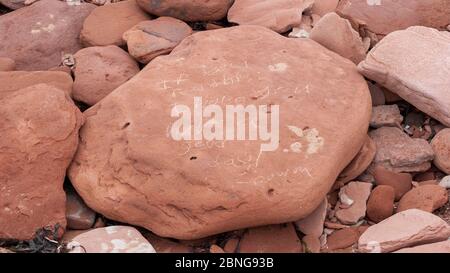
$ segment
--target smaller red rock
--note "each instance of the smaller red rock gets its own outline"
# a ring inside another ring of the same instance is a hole
[[[412,188],[412,176],[407,173],[396,173],[388,170],[381,166],[376,166],[373,172],[373,175],[375,179],[375,183],[378,185],[385,185],[393,187],[395,191],[395,200],[397,201],[407,192]]]
[[[389,217],[393,214],[394,206],[395,192],[393,187],[384,185],[378,185],[372,192],[369,198],[367,205],[367,215],[370,220],[377,223]]]
[[[439,168],[439,169],[447,174],[450,174],[450,128],[446,128],[438,132],[431,142],[432,147],[435,154],[435,157],[433,162],[435,166]]]
[[[384,105],[376,106],[372,108],[372,114],[370,124],[371,127],[375,128],[379,128],[384,126],[399,127],[400,127],[403,120],[403,116],[400,114],[400,110],[396,104],[392,104],[394,105]]]
[[[341,189],[339,194],[340,198],[340,204],[345,205],[345,208],[338,208],[336,211],[336,217],[341,223],[346,224],[356,224],[359,220],[365,216],[366,212],[366,203],[371,191],[372,185],[371,183],[359,182],[351,182],[342,188]]]
[[[237,238],[231,238],[225,243],[224,250],[227,253],[235,253],[237,248],[239,244],[239,239]]]
[[[239,250],[240,253],[302,253],[302,245],[295,231],[294,225],[290,223],[288,224],[266,226],[249,229],[244,235],[240,241]]]
[[[332,12],[323,16],[317,23],[311,31],[310,38],[332,51],[350,60],[356,64],[364,60],[366,53],[366,49],[358,32],[355,31],[348,20],[340,17],[337,13]]]
[[[66,193],[66,211],[67,227],[71,229],[79,230],[83,230],[91,228],[94,225],[96,213],[90,209],[79,196],[77,193],[72,190],[68,190]]]
[[[424,185],[413,189],[405,194],[401,199],[397,208],[397,212],[401,212],[410,209],[418,209],[429,212],[432,212],[446,204],[448,201],[448,194],[446,189],[438,185]]]
[[[74,70],[74,75],[75,79],[73,87],[73,99],[83,102],[90,106],[95,104],[121,85],[137,74],[140,70],[138,65],[132,57],[124,50],[116,46],[105,46],[103,47],[91,47],[85,48],[77,52],[74,56],[76,62],[76,66]]]
[[[346,228],[335,231],[330,235],[329,235],[327,239],[327,246],[328,250],[333,250],[342,249],[353,246],[353,245],[357,243],[359,238],[360,234],[357,229],[353,228]]]
[[[161,17],[150,21],[143,21],[124,33],[123,38],[127,43],[129,53],[138,61],[144,64],[146,64],[156,57],[161,55],[170,53],[183,39],[192,34],[192,30],[191,27],[182,21],[171,17]]]
[[[221,253],[225,253],[225,252],[222,248],[215,244],[214,244],[210,246],[210,253],[214,253],[216,254]]]
[[[420,182],[425,181],[435,180],[436,178],[435,172],[433,171],[426,171],[428,172],[418,173],[418,174],[414,176],[414,181]]]

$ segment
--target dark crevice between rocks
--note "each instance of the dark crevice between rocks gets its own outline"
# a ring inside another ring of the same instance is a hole
[[[3,15],[7,13],[12,11],[12,10],[8,8],[1,4],[0,5],[0,15]]]

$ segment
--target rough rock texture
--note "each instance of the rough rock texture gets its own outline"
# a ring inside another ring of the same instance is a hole
[[[305,235],[312,235],[318,238],[322,235],[323,231],[324,222],[327,214],[327,207],[328,203],[325,198],[324,201],[309,215],[305,218],[301,220],[295,222],[295,226]]]
[[[450,103],[450,78],[448,76],[450,69],[450,63],[447,58],[450,54],[450,33],[445,31],[441,32],[434,29],[423,27],[412,27],[405,30],[396,32],[389,35],[376,45],[369,53],[365,61],[359,64],[359,71],[368,78],[373,80],[384,86],[404,99],[422,111],[446,125],[450,127],[450,109],[448,106]],[[450,9],[450,2],[446,2]]]
[[[71,161],[78,144],[78,130],[81,126],[82,116],[71,100],[64,92],[48,85],[38,84],[18,91],[0,100],[0,130],[2,134],[0,141],[0,209],[0,218],[3,222],[0,226],[0,238],[7,239],[30,239],[38,228],[60,225],[63,229],[66,225],[65,212],[65,194],[63,190],[63,185],[66,169]]]
[[[362,235],[359,239],[358,247],[361,252],[391,252],[402,248],[447,240],[450,235],[450,226],[442,219],[430,213],[415,209],[411,209],[396,214],[375,225],[369,227]]]
[[[326,14],[330,12],[334,12],[338,6],[339,0],[315,0],[312,8],[311,13],[316,14],[320,16],[324,16]]]
[[[353,180],[363,173],[368,167],[371,163],[375,156],[376,152],[376,148],[375,144],[371,138],[367,136],[366,140],[360,151],[347,167],[341,172],[334,186],[334,189],[338,189],[347,183]]]
[[[68,247],[71,253],[156,253],[153,247],[135,228],[128,226],[110,226],[108,227],[94,229],[80,234],[76,236],[68,243]]]
[[[366,204],[368,199],[371,192],[372,184],[363,182],[351,182],[343,187],[340,191],[339,195],[341,204],[348,206],[349,207],[338,208],[336,211],[336,217],[341,223],[346,224],[356,224],[359,220],[365,216],[366,212]],[[346,202],[351,199],[350,203]]]
[[[54,0],[41,0],[32,5],[1,16],[0,19],[0,41],[8,41],[0,43],[0,57],[8,57],[15,60],[17,70],[45,70],[59,65],[64,54],[71,54],[76,52],[82,47],[78,38],[84,20],[95,7],[95,5],[84,3],[77,5],[69,5],[65,2]]]
[[[310,34],[310,38],[314,40],[327,48],[352,61],[356,64],[358,64],[365,59],[366,53],[366,49],[358,32],[353,29],[349,21],[341,17],[335,13],[331,12],[322,17],[314,26]]]
[[[4,6],[9,8],[10,9],[15,10],[21,8],[25,6],[25,4],[24,4],[26,0],[0,0],[0,4],[4,5]]]
[[[313,235],[307,235],[302,238],[302,241],[305,247],[304,252],[309,253],[320,253],[321,246],[319,238]]]
[[[377,223],[391,216],[392,216],[394,209],[395,191],[393,187],[385,185],[379,185],[372,191],[367,203],[367,215],[370,220]]]
[[[413,189],[405,194],[401,199],[398,205],[397,212],[404,211],[410,209],[420,209],[428,212],[432,212],[446,204],[448,201],[448,194],[446,189],[438,185],[433,185],[422,185],[419,187]]]
[[[293,224],[289,223],[284,225],[273,225],[254,228],[248,230],[241,239],[239,246],[239,252],[242,253],[299,253],[303,252],[302,246],[301,242],[296,233]]]
[[[356,22],[363,24],[370,31],[380,35],[386,35],[394,31],[399,30],[418,25],[444,29],[450,22],[450,18],[448,15],[450,12],[450,2],[446,0],[355,0],[341,0],[336,11],[345,17],[350,18]]]
[[[127,0],[102,6],[95,8],[89,16],[84,21],[80,36],[82,43],[86,46],[101,46],[114,45],[121,46],[126,44],[122,39],[122,35],[133,26],[143,21],[151,19],[147,13],[140,9],[135,0]]]
[[[350,247],[358,242],[358,239],[360,235],[357,229],[358,228],[344,228],[333,232],[332,234],[327,237],[327,244],[326,246],[328,250],[332,250],[343,249],[349,247]]]
[[[156,58],[131,80],[117,89],[99,103],[85,112],[87,121],[81,133],[82,142],[69,173],[72,182],[89,207],[111,219],[142,226],[163,237],[191,239],[245,227],[296,221],[310,214],[322,201],[338,175],[357,153],[365,140],[371,110],[369,93],[366,82],[357,72],[354,64],[310,40],[289,39],[260,26],[240,26],[198,33],[188,37],[169,55]],[[175,140],[169,131],[178,118],[170,116],[174,105],[194,106],[194,96],[202,96],[202,105],[217,104],[222,107],[227,104],[264,105],[275,104],[280,106],[280,139],[278,149],[272,152],[263,152],[261,144],[269,142],[256,140],[202,141]],[[256,46],[262,50],[255,51]]]
[[[311,7],[314,1],[312,0],[235,0],[233,5],[228,12],[228,21],[242,25],[258,25],[266,27],[280,33],[286,32],[296,26],[299,26],[302,20],[302,12]]]
[[[446,240],[446,241],[439,242],[437,243],[427,244],[409,248],[404,248],[394,252],[395,253],[450,253],[450,240]]]
[[[74,75],[75,79],[73,87],[73,99],[81,101],[89,105],[93,105],[102,99],[118,87],[126,82],[140,71],[139,67],[135,60],[124,50],[116,46],[107,46],[103,47],[91,47],[85,48],[77,52],[74,56],[76,62],[76,66],[74,70]]]
[[[0,71],[11,71],[15,70],[16,65],[14,60],[10,58],[4,57],[0,57]]]
[[[412,189],[412,176],[408,173],[398,173],[388,170],[381,166],[374,167],[373,174],[374,178],[377,185],[384,185],[393,187],[395,192],[395,200],[397,201],[407,192]]]
[[[7,72],[0,72],[0,99],[6,97],[12,93],[27,87],[32,86],[38,84],[44,84],[55,87],[60,90],[64,90],[66,94],[70,96],[72,94],[73,80],[68,74],[63,72],[57,71],[34,71],[30,72],[26,71],[11,71]]]
[[[85,230],[91,228],[94,224],[96,215],[95,212],[88,208],[81,198],[79,197],[77,193],[72,190],[66,190],[66,210],[67,228],[77,230]]]
[[[428,170],[431,166],[431,162],[434,158],[434,154],[431,145],[426,140],[420,139],[415,139],[411,138],[400,129],[393,127],[383,127],[372,131],[369,134],[375,143],[377,150],[375,158],[372,165],[376,166],[380,165],[390,170],[397,172],[419,172]]]
[[[431,142],[432,147],[435,154],[435,157],[433,162],[435,166],[439,168],[439,169],[447,174],[450,174],[450,129],[446,128],[438,132]]]
[[[137,0],[137,2],[141,8],[152,14],[159,16],[170,16],[185,21],[210,21],[219,20],[225,17],[229,9],[233,2],[233,0],[195,0],[191,1],[181,0],[161,0],[157,1],[151,0]]]
[[[403,120],[403,116],[400,114],[400,110],[396,104],[392,105],[384,105],[376,106],[372,108],[372,115],[370,123],[370,126],[374,128],[379,128],[385,126],[397,127],[401,128],[401,124]]]
[[[157,56],[170,53],[184,38],[192,34],[192,30],[191,27],[182,21],[171,17],[161,17],[150,21],[143,21],[124,33],[123,38],[127,43],[127,47],[130,54],[138,61],[145,64],[149,62]]]

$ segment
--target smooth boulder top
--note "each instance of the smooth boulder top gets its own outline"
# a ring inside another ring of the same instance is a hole
[[[368,78],[382,85],[416,107],[423,112],[438,120],[446,126],[450,126],[450,109],[448,106],[450,103],[450,62],[448,56],[450,56],[450,33],[426,27],[412,27],[405,30],[399,31],[392,33],[379,42],[368,54],[366,60],[359,64],[359,71]]]
[[[8,57],[15,60],[16,64],[16,70],[46,70],[58,66],[62,61],[62,57],[66,54],[72,54],[82,48],[79,37],[83,22],[86,18],[96,6],[88,3],[82,3],[79,5],[70,5],[66,2],[54,0],[41,0],[31,5],[0,16],[0,50],[0,57]]]
[[[93,105],[102,99],[118,87],[130,79],[140,71],[138,64],[128,53],[119,47],[115,46],[100,46],[98,47],[90,47],[82,49],[73,55],[77,66],[73,69],[75,80],[73,86],[73,98],[78,101],[81,101],[88,105]]]
[[[443,29],[450,24],[450,1],[446,0],[356,0],[342,0],[335,11],[343,16],[364,25],[370,31],[379,35],[383,36],[397,30],[401,30],[413,26],[424,26]]]
[[[188,37],[169,55],[156,58],[142,71],[99,103],[85,112],[86,123],[81,132],[81,144],[68,173],[72,182],[89,207],[111,219],[145,227],[161,236],[183,239],[193,239],[240,228],[298,220],[310,214],[324,198],[339,174],[358,152],[365,141],[371,110],[370,92],[364,79],[357,71],[354,64],[310,40],[286,38],[266,28],[257,26],[238,26],[230,28],[197,33]],[[192,109],[194,97],[201,97],[204,106],[214,104],[225,110],[225,105],[280,105],[280,138],[278,150],[271,152],[261,152],[262,141],[251,140],[229,141],[175,141],[168,133],[176,118],[171,117],[172,106],[184,104]]]
[[[137,0],[138,5],[148,13],[159,16],[170,16],[181,20],[190,22],[201,21],[210,21],[219,20],[225,17],[234,0],[194,0],[190,1],[182,0],[160,0],[156,1],[152,0]]]

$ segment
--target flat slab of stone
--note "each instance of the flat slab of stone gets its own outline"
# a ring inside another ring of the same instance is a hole
[[[152,245],[143,237],[139,231],[132,227],[128,226],[109,226],[107,227],[94,229],[80,234],[76,236],[69,242],[67,246],[71,253],[156,253]]]
[[[395,127],[382,127],[372,131],[368,134],[376,144],[376,153],[375,158],[372,164],[372,168],[379,165],[387,169],[397,172],[419,172],[428,170],[431,166],[431,162],[434,158],[434,153],[432,147],[426,140],[420,139],[414,139],[410,137],[400,129]]]
[[[443,241],[447,240],[450,235],[450,226],[443,220],[439,217],[430,213],[416,209],[411,209],[396,214],[375,225],[371,226],[363,233],[359,239],[358,247],[361,252],[392,252],[404,248],[418,245]]]
[[[450,87],[450,62],[448,57],[450,53],[450,32],[424,27],[412,27],[405,30],[394,32],[384,38],[368,53],[367,57],[359,66],[359,71],[368,78],[375,81],[401,97],[408,102],[445,125],[450,126]]]

